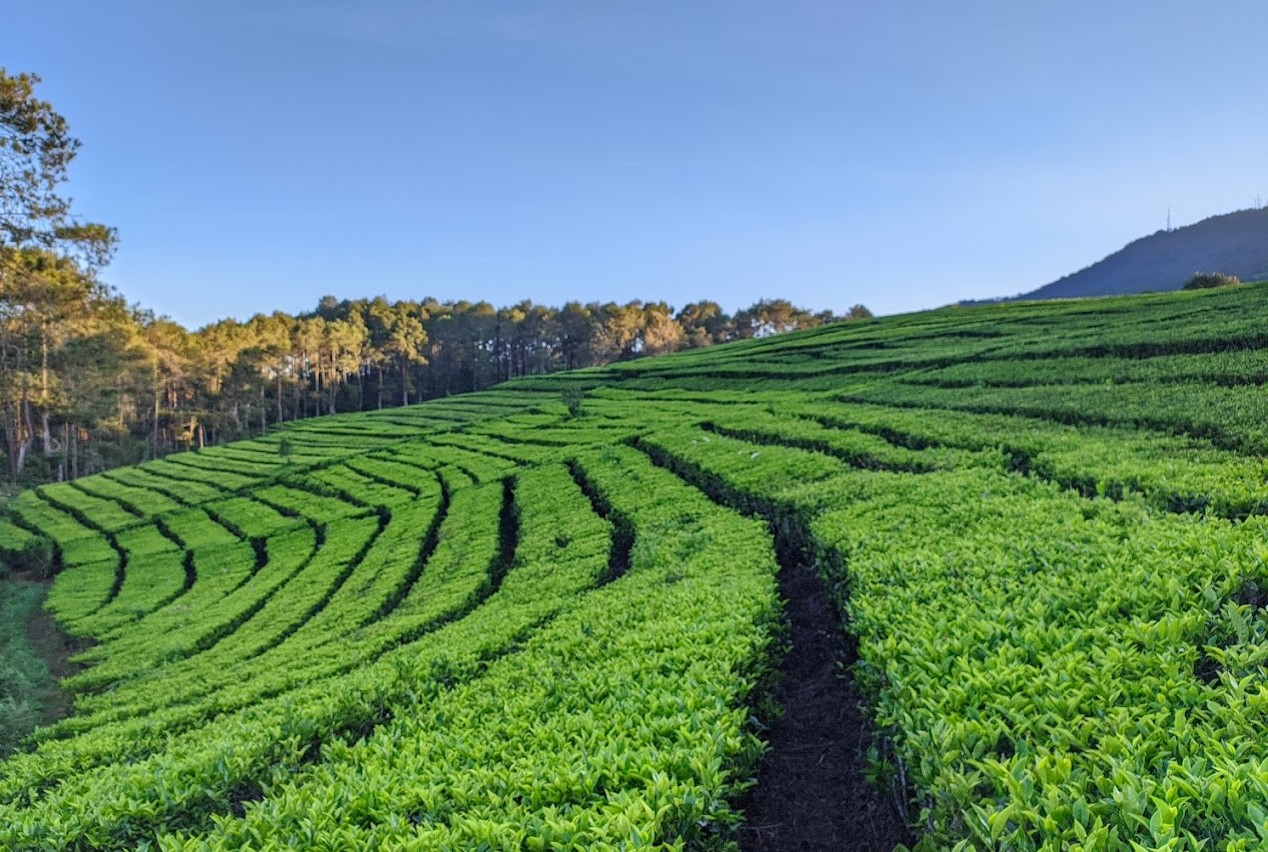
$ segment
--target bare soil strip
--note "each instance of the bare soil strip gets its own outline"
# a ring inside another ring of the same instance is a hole
[[[738,804],[746,817],[739,834],[743,852],[850,849],[854,852],[890,852],[900,843],[912,845],[915,841],[899,813],[896,803],[867,781],[868,750],[873,741],[871,726],[862,709],[863,699],[848,672],[857,658],[856,641],[843,630],[840,616],[809,555],[810,532],[795,517],[782,515],[778,506],[731,494],[719,478],[697,467],[635,440],[632,444],[647,453],[650,459],[704,492],[715,502],[768,522],[780,566],[778,581],[790,645],[782,662],[774,699],[784,713],[764,735],[769,747],[759,767],[757,782]]]
[[[812,567],[790,559],[782,564],[778,580],[790,629],[791,646],[783,662],[775,699],[785,712],[768,731],[769,750],[760,766],[757,782],[740,804],[747,818],[739,836],[744,852],[771,850],[846,850],[891,852],[898,843],[914,843],[893,802],[886,800],[864,777],[872,731],[861,709],[862,699],[846,669],[856,658],[855,643],[843,633],[824,586]]]

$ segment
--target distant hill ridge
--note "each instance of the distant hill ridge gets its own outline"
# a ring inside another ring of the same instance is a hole
[[[1196,272],[1220,272],[1234,275],[1245,281],[1268,279],[1268,207],[1238,211],[1208,218],[1191,225],[1171,230],[1162,230],[1134,241],[1100,261],[1015,299],[1044,299],[1129,294],[1150,291],[1178,290]]]

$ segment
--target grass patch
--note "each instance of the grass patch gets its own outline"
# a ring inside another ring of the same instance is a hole
[[[0,758],[20,749],[27,735],[39,725],[49,721],[57,705],[58,689],[47,664],[27,636],[27,625],[41,614],[41,606],[48,587],[42,584],[12,579],[0,580]]]

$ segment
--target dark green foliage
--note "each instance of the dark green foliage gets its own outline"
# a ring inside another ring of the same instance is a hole
[[[38,579],[47,579],[53,575],[55,546],[50,539],[41,535],[35,535],[0,516],[0,580],[11,572],[22,572]]]
[[[4,561],[15,571],[27,572],[40,579],[47,579],[52,576],[53,566],[53,546],[50,540],[41,536],[31,538],[21,549],[15,553],[3,555]]]
[[[26,623],[37,615],[45,592],[43,587],[0,580],[0,759],[18,749],[24,739],[38,724],[47,722],[47,712],[52,694],[56,687],[45,664],[23,633]]]
[[[563,400],[569,416],[573,418],[581,416],[582,409],[586,394],[584,389],[576,386],[567,386],[562,393]]]
[[[1235,276],[1221,273],[1196,273],[1184,283],[1182,290],[1197,290],[1240,285],[1241,281]]]

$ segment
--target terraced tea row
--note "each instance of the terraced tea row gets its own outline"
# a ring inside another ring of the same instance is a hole
[[[1264,612],[1245,596],[1268,585],[1268,543],[1262,518],[1237,525],[1173,515],[1151,516],[1142,505],[1086,498],[991,468],[966,468],[916,477],[863,471],[838,473],[799,450],[777,449],[691,433],[648,437],[650,451],[727,502],[768,511],[818,549],[830,581],[851,591],[842,612],[861,643],[856,678],[871,694],[877,726],[892,746],[887,758],[921,791],[918,817],[938,845],[964,839],[1011,848],[1109,848],[1149,831],[1157,844],[1221,841],[1223,848],[1250,848],[1262,841],[1254,810],[1268,793],[1268,780],[1256,769],[1266,756],[1253,730],[1268,694],[1252,675],[1268,656]]]
[[[317,564],[340,543],[358,540],[340,525],[371,522],[367,545],[330,563],[344,574],[292,630],[280,632],[264,606],[219,640],[186,655],[170,654],[127,675],[121,663],[137,650],[157,656],[142,640],[166,610],[158,609],[120,636],[93,649],[102,661],[74,680],[83,689],[116,680],[110,691],[81,697],[79,715],[45,732],[38,748],[9,762],[2,785],[8,845],[124,846],[178,826],[232,838],[233,823],[225,820],[264,774],[293,773],[286,797],[265,799],[275,808],[308,791],[308,776],[332,779],[345,757],[337,746],[370,750],[380,736],[400,744],[402,732],[376,734],[362,746],[352,744],[398,717],[411,719],[410,743],[439,735],[434,720],[423,729],[421,712],[469,702],[455,685],[474,677],[470,690],[502,705],[539,706],[520,686],[530,670],[539,691],[550,684],[534,667],[558,670],[563,659],[594,672],[609,670],[612,685],[649,665],[660,679],[643,678],[644,692],[612,696],[610,717],[596,726],[592,708],[574,703],[598,738],[627,738],[631,750],[612,766],[621,776],[600,781],[590,809],[525,832],[548,838],[553,831],[613,839],[630,835],[669,836],[683,825],[726,831],[732,764],[754,757],[742,699],[748,687],[729,676],[736,664],[758,670],[765,665],[773,567],[760,529],[735,518],[737,541],[704,547],[727,514],[670,477],[636,502],[614,496],[612,506],[628,506],[620,524],[644,531],[646,556],[599,601],[588,602],[589,589],[612,580],[609,523],[596,515],[566,467],[551,465],[520,470],[513,479],[478,486],[453,467],[429,488],[393,491],[390,517],[336,519],[316,526],[324,540],[302,565],[289,571],[270,556],[256,572],[286,574],[268,598],[292,608],[303,600],[298,584],[332,573]],[[628,787],[633,802],[667,746],[662,739],[683,722],[680,779],[652,784],[652,811],[615,807],[603,791]],[[689,676],[664,660],[681,657],[692,646],[673,631],[727,633],[708,676],[696,665]],[[444,830],[457,838],[506,833],[505,821],[477,808],[460,824],[444,819]],[[577,463],[588,484],[601,489],[629,476],[625,462],[596,457]],[[704,568],[752,537],[768,555],[713,576]],[[301,843],[308,806],[297,806],[291,817],[270,820],[272,842]],[[686,790],[700,801],[667,826],[663,804]],[[736,631],[736,602],[760,587],[749,628]],[[645,583],[664,583],[667,571],[676,598],[654,604]],[[266,554],[284,537],[291,551],[304,524],[266,537]],[[321,756],[297,749],[297,729],[325,743]],[[378,485],[411,464],[384,461],[373,467]],[[573,762],[542,752],[558,772],[575,773]],[[448,765],[435,765],[433,783],[450,784]],[[536,629],[566,611],[570,627]],[[624,729],[636,716],[649,726],[638,736]],[[691,699],[687,708],[664,704],[670,694]],[[486,661],[505,656],[506,663],[483,673]],[[700,779],[686,767],[715,767]],[[668,658],[644,654],[659,643]],[[589,642],[597,630],[612,641]],[[172,797],[173,782],[190,792]],[[243,826],[256,825],[249,807]],[[576,631],[576,618],[594,626]],[[644,462],[648,477],[662,477]],[[672,544],[687,535],[692,546]]]
[[[1268,844],[1268,749],[1259,736],[1268,702],[1261,674],[1268,657],[1268,488],[1257,381],[1263,336],[1252,315],[1268,289],[1232,292],[947,311],[845,326],[515,384],[500,390],[401,409],[309,420],[253,442],[190,453],[20,496],[0,528],[0,556],[48,546],[57,572],[48,605],[71,631],[96,640],[65,685],[75,691],[76,714],[36,733],[31,748],[0,765],[0,846],[17,849],[444,848],[727,848],[742,836],[741,796],[755,777],[782,647],[777,575],[812,560],[858,652],[849,671],[866,699],[871,728],[838,733],[863,747],[856,766],[885,788],[860,813],[894,797],[925,848],[1246,850]],[[816,745],[782,742],[797,760],[824,760]],[[858,825],[858,847],[882,842]]]

